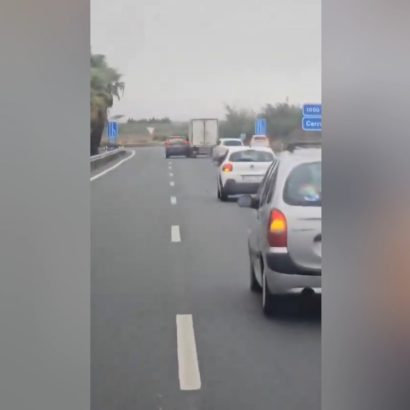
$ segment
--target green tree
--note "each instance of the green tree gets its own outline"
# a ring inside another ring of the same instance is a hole
[[[252,111],[244,109],[237,109],[228,105],[225,106],[226,112],[225,119],[221,123],[221,135],[225,138],[239,138],[241,133],[246,133],[248,137],[252,136],[254,131],[254,126],[256,115]]]
[[[97,154],[98,150],[107,120],[107,113],[109,108],[113,106],[114,98],[120,99],[124,89],[124,84],[121,80],[121,74],[115,69],[109,66],[104,55],[98,54],[91,54],[90,101],[90,151],[91,155]]]
[[[225,117],[221,124],[221,135],[226,138],[238,138],[241,133],[247,133],[247,140],[254,134],[256,118],[266,118],[267,122],[267,133],[270,138],[286,141],[296,135],[302,133],[301,126],[302,114],[301,109],[297,106],[293,106],[286,103],[280,103],[275,105],[270,104],[266,104],[257,115],[252,111],[245,109],[237,109],[227,105]]]
[[[280,103],[274,106],[271,104],[266,104],[264,108],[260,111],[259,117],[267,118],[267,123],[268,133],[270,137],[286,140],[290,135],[301,129],[302,113],[299,107],[290,105],[286,103]]]

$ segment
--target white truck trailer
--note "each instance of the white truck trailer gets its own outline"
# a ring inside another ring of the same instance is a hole
[[[218,135],[219,128],[218,119],[193,119],[190,121],[189,134],[189,140],[191,148],[191,156],[194,157],[201,154],[210,156],[212,153],[213,147],[217,144],[219,136]]]

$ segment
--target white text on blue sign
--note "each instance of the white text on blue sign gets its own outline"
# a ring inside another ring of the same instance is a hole
[[[322,118],[320,117],[303,117],[302,126],[303,130],[306,131],[321,131],[322,129]]]
[[[322,114],[322,108],[321,104],[305,104],[303,107],[303,115],[306,116],[321,116]]]

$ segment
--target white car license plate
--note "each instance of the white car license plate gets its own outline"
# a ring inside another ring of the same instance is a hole
[[[249,175],[245,175],[247,176],[243,176],[243,180],[244,182],[259,183],[261,181],[261,177],[259,176]]]

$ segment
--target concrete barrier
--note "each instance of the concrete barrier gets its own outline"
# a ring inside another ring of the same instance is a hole
[[[90,171],[94,171],[103,167],[107,165],[112,162],[116,161],[128,155],[128,151],[124,149],[119,148],[114,150],[105,152],[104,153],[93,156],[90,159]]]

